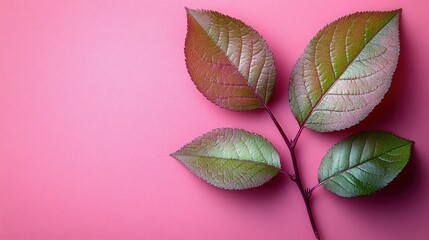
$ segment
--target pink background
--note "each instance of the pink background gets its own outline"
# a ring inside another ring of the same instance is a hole
[[[366,120],[357,126],[342,132],[323,134],[305,130],[296,149],[305,185],[310,187],[317,183],[317,171],[321,159],[329,147],[342,138],[358,131],[379,129],[386,130],[415,141],[411,162],[400,176],[388,187],[374,196],[352,199],[338,197],[322,188],[317,189],[312,200],[316,219],[323,239],[427,239],[429,219],[429,152],[428,147],[429,57],[428,4],[424,1],[379,1],[367,0],[351,3],[340,0],[318,1],[208,1],[0,1],[0,239],[312,239],[312,233],[301,197],[295,185],[285,177],[278,176],[262,188],[236,192],[217,189],[197,178],[169,155],[194,137],[218,127],[237,127],[264,135],[279,149],[285,169],[291,173],[291,163],[280,136],[264,111],[237,113],[218,108],[203,97],[195,88],[186,71],[183,50],[186,31],[186,17],[184,7],[213,9],[243,20],[264,35],[273,52],[278,70],[278,83],[270,106],[290,137],[296,133],[298,126],[289,109],[287,93],[289,73],[294,63],[314,34],[326,24],[344,15],[358,11],[403,9],[401,20],[401,54],[392,87],[384,100]]]

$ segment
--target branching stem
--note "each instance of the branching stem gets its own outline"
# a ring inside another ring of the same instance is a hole
[[[294,175],[282,170],[281,168],[279,171],[279,172],[284,175],[288,177],[293,181],[295,181],[295,175]]]
[[[317,188],[323,184],[324,182],[323,181],[319,183],[314,186],[310,189],[310,193],[311,193]]]
[[[288,173],[291,178],[297,185],[300,191],[304,201],[307,211],[312,228],[316,239],[320,240],[319,231],[318,233],[317,227],[313,215],[310,202],[311,193],[314,188],[310,189],[304,189],[300,176],[298,164],[295,153],[295,147],[301,133],[304,127],[302,126],[297,133],[293,140],[289,140],[287,136],[280,125],[277,120],[264,101],[261,101],[262,104],[270,117],[276,126],[288,148],[289,149],[293,165],[294,173],[293,179]]]

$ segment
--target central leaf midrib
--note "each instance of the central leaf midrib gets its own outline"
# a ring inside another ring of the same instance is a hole
[[[319,184],[324,184],[328,181],[335,177],[344,173],[348,171],[358,167],[366,163],[376,159],[383,155],[398,149],[406,146],[410,144],[408,142],[403,145],[396,147],[382,153],[372,157],[359,163],[359,164],[349,167],[334,174],[330,176],[319,182]]]
[[[245,77],[244,77],[242,73],[239,69],[229,58],[226,52],[221,48],[218,45],[211,35],[207,32],[198,20],[191,14],[190,14],[193,18],[198,24],[201,28],[206,34],[209,38],[219,50],[225,57],[230,64],[230,65],[234,67],[236,71],[240,73],[240,78],[245,84],[253,93],[263,105],[265,104],[265,100],[257,93],[256,89],[252,87]],[[240,39],[242,40],[242,38],[240,35]],[[253,45],[252,48],[253,50]],[[242,52],[241,50],[240,53]],[[250,70],[250,65],[249,68]]]
[[[281,169],[276,167],[277,166],[270,165],[266,163],[253,161],[251,160],[240,159],[232,158],[219,157],[209,156],[201,156],[189,154],[174,154],[172,155],[186,157],[203,158],[219,160],[232,161],[244,162],[262,166],[269,168],[274,169],[278,171]]]
[[[324,98],[327,94],[333,87],[348,69],[352,64],[359,56],[362,52],[367,46],[378,34],[380,32],[391,22],[393,18],[397,16],[400,13],[396,13],[398,14],[393,15],[382,28],[374,34],[375,35],[371,38],[351,61],[349,65],[347,65],[347,66],[339,76],[338,78],[334,79],[334,80],[331,86],[325,91],[320,99],[319,99],[314,107],[312,107],[311,111],[307,116],[303,122],[301,126],[305,126],[305,125],[309,119],[315,111],[315,110],[320,104]]]

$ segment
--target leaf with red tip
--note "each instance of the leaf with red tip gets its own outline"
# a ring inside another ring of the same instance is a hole
[[[398,30],[400,10],[385,12],[364,12],[352,14],[339,19],[323,28],[311,41],[295,65],[290,78],[289,99],[292,111],[300,125],[319,132],[327,132],[339,130],[353,126],[365,118],[382,99],[390,86],[392,77],[397,65],[399,53],[399,35]]]
[[[261,35],[241,21],[214,11],[187,9],[188,29],[185,46],[186,65],[189,73],[198,90],[211,101],[221,107],[236,111],[246,111],[261,108],[268,102],[272,95],[276,78],[276,73],[273,56],[267,44]]]

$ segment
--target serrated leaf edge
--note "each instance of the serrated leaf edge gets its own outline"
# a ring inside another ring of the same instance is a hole
[[[407,142],[406,144],[396,147],[388,151],[373,157],[361,163],[350,168],[350,167],[335,174],[321,181],[319,177],[318,176],[318,181],[319,181],[318,185],[321,185],[325,187],[324,184],[331,179],[346,172],[366,163],[382,155],[400,148],[410,145],[408,149],[408,154],[411,155],[411,151],[412,145],[416,142],[395,135],[389,132],[383,131],[366,131],[358,133],[357,133],[345,138],[341,140],[329,149],[327,153],[332,149],[338,145],[341,144],[342,141],[360,134],[372,132],[377,132],[386,133],[403,140]],[[372,195],[380,191],[390,183],[391,181],[384,185],[379,189],[371,193],[358,196],[357,197]],[[394,175],[393,176],[392,181],[397,177],[400,172],[404,169],[410,158],[408,158],[403,168],[401,168],[399,172]],[[356,197],[350,196],[341,196],[344,197],[350,198],[354,198]],[[339,194],[334,193],[337,195]]]
[[[368,43],[383,29],[399,14],[400,15],[403,9],[401,8],[395,10],[389,11],[360,11],[350,14],[341,17],[327,24],[323,27],[317,32],[307,45],[304,51],[313,40],[328,26],[344,19],[353,15],[358,14],[373,13],[396,12],[396,13],[371,39],[369,39]],[[326,95],[325,93],[318,101],[314,107],[312,107],[311,111],[301,124],[298,120],[298,122],[300,127],[305,126],[308,120],[311,116],[314,111],[322,101]],[[366,116],[356,122],[353,126],[358,124],[366,118],[374,109],[378,104],[372,107]],[[353,61],[359,56],[360,52],[362,52],[366,45],[362,49],[345,69],[340,75],[340,76],[345,73]],[[381,96],[380,103],[384,99],[385,95],[390,88],[390,85],[386,90],[386,92]],[[328,92],[334,86],[338,79],[334,80],[336,81],[325,91]],[[340,131],[351,127],[343,127],[333,131]],[[398,40],[400,43],[399,31],[399,20],[398,23]],[[399,43],[398,53],[398,57],[400,54],[400,44]],[[396,59],[395,68],[396,69],[398,63],[398,59]],[[294,65],[292,69],[294,69],[298,63],[298,60]],[[325,131],[316,131],[319,132],[333,132],[327,130]],[[289,102],[291,102],[290,94],[289,96]],[[290,80],[289,82],[289,89],[290,87]]]
[[[273,85],[274,85],[272,93],[266,96],[266,99],[264,99],[257,93],[256,89],[252,87],[241,73],[236,65],[231,61],[227,55],[216,43],[212,38],[208,35],[210,39],[214,42],[219,51],[223,53],[230,64],[232,66],[239,72],[240,77],[255,96],[262,104],[251,110],[263,109],[272,97],[276,83],[277,73],[275,67],[274,69],[274,73],[276,76],[273,81]],[[202,26],[194,16],[192,16],[191,11],[199,11],[203,12],[220,14],[222,16],[230,18],[233,20],[243,23],[247,27],[253,32],[260,36],[262,41],[267,47],[269,51],[268,54],[271,54],[272,56],[274,66],[275,66],[275,59],[270,48],[268,44],[261,34],[252,27],[247,24],[239,19],[230,16],[216,11],[203,9],[192,9],[185,7],[187,14],[193,17],[195,21],[199,23],[202,28]],[[232,110],[226,107],[215,104],[224,109],[239,112],[252,111],[250,110],[243,109],[237,110]],[[185,63],[189,76],[193,79],[192,75],[189,72],[188,62],[185,56]],[[209,98],[203,94],[204,97],[211,102]],[[189,31],[189,25],[187,25],[187,31]],[[186,56],[186,46],[184,50]]]
[[[246,190],[250,188],[225,188],[221,186],[214,185],[205,179],[200,177],[199,177],[192,172],[190,168],[176,157],[177,156],[188,156],[190,155],[182,155],[177,153],[184,147],[189,144],[215,131],[220,130],[240,130],[250,134],[255,135],[260,137],[269,143],[278,154],[278,151],[272,143],[267,139],[261,135],[247,131],[243,129],[235,128],[215,128],[210,131],[205,133],[190,141],[185,144],[178,150],[170,154],[169,155],[175,159],[188,169],[192,174],[210,185],[220,189],[237,191],[238,190]],[[250,160],[242,160],[229,158],[232,160],[247,162],[257,165],[263,166],[278,171],[274,173],[272,177],[274,177],[281,171],[281,167],[280,154],[279,157],[279,168],[276,167],[271,165],[252,161]],[[260,183],[262,184],[260,184],[256,185],[252,188],[261,186],[266,183]],[[207,157],[209,158],[225,159],[227,158]],[[191,157],[205,157],[207,156],[189,156]]]

